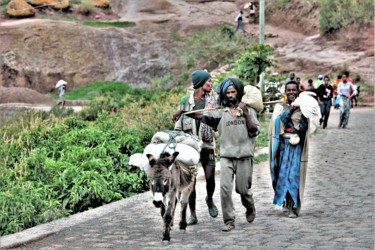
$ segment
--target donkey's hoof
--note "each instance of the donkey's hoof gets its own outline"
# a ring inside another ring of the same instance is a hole
[[[162,241],[170,241],[170,234],[169,233],[165,233],[164,232]]]
[[[182,220],[179,224],[180,228],[180,230],[186,230],[187,225],[186,221],[183,222]]]

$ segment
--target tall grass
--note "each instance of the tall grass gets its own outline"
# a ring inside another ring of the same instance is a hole
[[[209,28],[186,37],[180,53],[183,64],[187,70],[199,68],[206,68],[210,70],[216,67],[227,59],[234,59],[236,54],[244,50],[246,46],[248,46],[257,42],[257,38],[249,38],[236,34],[232,36],[222,27],[217,27],[213,28]]]
[[[375,4],[373,0],[363,0],[359,1],[347,0],[319,0],[320,10],[320,17],[319,21],[320,25],[320,30],[322,34],[328,36],[350,25],[358,27],[371,21],[374,19],[374,8]]]

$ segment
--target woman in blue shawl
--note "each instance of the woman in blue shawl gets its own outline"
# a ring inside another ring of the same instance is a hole
[[[298,217],[303,197],[305,183],[308,154],[308,141],[309,119],[303,115],[300,109],[292,106],[293,101],[299,96],[299,87],[297,82],[293,81],[289,81],[285,86],[286,102],[281,104],[277,104],[275,107],[269,129],[270,151],[270,168],[272,183],[274,191],[274,198],[273,203],[283,207],[283,211],[288,213],[289,217],[293,218]]]

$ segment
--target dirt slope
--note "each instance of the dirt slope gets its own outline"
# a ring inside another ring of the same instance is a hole
[[[359,45],[353,46],[353,40],[348,40],[347,45],[341,41],[327,41],[319,37],[317,28],[316,19],[312,19],[308,31],[295,31],[273,25],[278,22],[282,23],[286,20],[271,18],[268,23],[266,18],[265,35],[273,34],[266,37],[266,43],[273,45],[276,49],[277,58],[280,63],[280,71],[293,71],[302,76],[302,80],[315,77],[319,74],[328,74],[333,73],[341,68],[348,68],[351,72],[353,76],[358,74],[370,84],[374,84],[374,64],[373,25],[367,29],[368,37],[366,45]],[[242,1],[210,1],[199,3],[193,1],[175,0],[156,0],[151,3],[147,0],[115,0],[111,2],[113,11],[119,16],[120,20],[133,21],[144,25],[144,30],[147,30],[148,24],[166,23],[170,23],[170,30],[177,29],[172,20],[179,20],[179,30],[185,32],[189,32],[195,29],[212,24],[226,23],[232,25],[238,9],[242,6]],[[258,36],[259,29],[257,24],[250,24],[246,23],[246,29],[254,36]],[[21,25],[28,20],[10,21],[9,20],[1,25]],[[30,97],[24,100],[32,103],[36,102]],[[297,29],[294,25],[289,27],[293,29]],[[45,101],[49,102],[50,100],[47,96]],[[34,98],[39,101],[40,96]],[[13,99],[9,95],[7,99]],[[0,103],[5,101],[0,99]],[[222,13],[228,13],[223,16]],[[349,31],[347,36],[350,36]]]

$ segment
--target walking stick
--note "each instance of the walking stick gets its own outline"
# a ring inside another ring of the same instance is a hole
[[[196,110],[190,111],[183,114],[183,115],[196,113],[201,112],[207,111],[221,109],[225,107],[221,106],[218,106],[220,107],[212,108],[208,108]],[[283,102],[282,100],[273,100],[275,101],[271,101],[263,102],[264,105],[271,105]]]
[[[214,156],[217,156],[216,143],[215,133],[212,129],[213,142],[214,152]]]
[[[220,107],[212,108],[208,108],[196,110],[191,111],[184,113],[183,114],[183,115],[196,113],[201,112],[212,110],[215,110],[223,108],[221,105]]]
[[[273,100],[275,101],[271,101],[263,102],[264,105],[268,105],[275,104],[283,102],[282,100]]]

